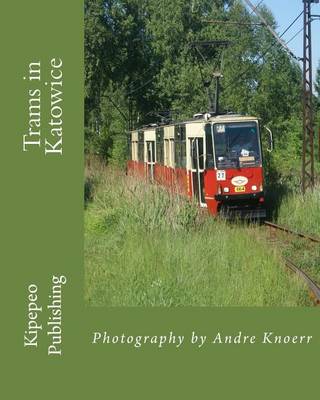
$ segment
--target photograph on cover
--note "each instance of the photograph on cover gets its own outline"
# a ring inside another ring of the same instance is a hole
[[[196,0],[85,0],[85,210],[85,302],[93,306],[311,306],[320,300],[319,282],[320,238],[319,144],[316,134],[319,130],[320,54],[316,49],[311,59],[310,31],[312,2],[299,2],[286,11],[274,1]]]

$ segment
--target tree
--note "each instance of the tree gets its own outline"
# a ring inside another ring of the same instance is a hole
[[[278,160],[289,160],[287,148],[298,149],[301,141],[298,121],[301,114],[301,72],[299,66],[291,60],[264,26],[250,25],[209,24],[207,20],[243,22],[257,22],[257,18],[248,12],[241,2],[232,0],[86,0],[85,11],[85,102],[86,148],[97,152],[110,160],[123,161],[126,139],[125,133],[127,129],[155,121],[155,110],[178,110],[181,118],[189,118],[196,112],[208,110],[208,94],[205,85],[213,92],[214,86],[213,72],[219,69],[223,73],[221,107],[226,110],[256,115],[273,128],[278,147]],[[194,47],[193,42],[227,39],[231,43],[227,49]],[[270,11],[265,6],[261,11],[270,24],[275,28],[276,22]]]

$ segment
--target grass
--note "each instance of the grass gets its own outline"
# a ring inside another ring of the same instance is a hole
[[[292,228],[292,229],[318,236],[320,237],[320,187],[317,187],[315,190],[307,192],[304,196],[301,194],[297,194],[288,196],[283,200],[279,210],[278,218],[278,222]]]
[[[305,289],[299,280],[289,274],[281,267],[278,256],[262,241],[256,241],[256,228],[237,224],[230,224],[204,215],[195,204],[156,185],[148,184],[139,179],[126,176],[118,170],[100,167],[96,169],[90,166],[86,175],[91,181],[90,197],[85,212],[85,297],[88,304],[99,306],[161,306],[165,307],[186,306],[299,306],[309,304]]]
[[[307,192],[305,196],[300,194],[288,196],[282,203],[279,210],[278,222],[296,231],[307,233],[313,236],[320,237],[320,188],[318,187],[313,191]],[[316,281],[320,283],[320,244],[312,243],[304,239],[298,238],[291,236],[289,242],[285,236],[281,235],[284,242],[282,246],[282,253],[293,261]]]

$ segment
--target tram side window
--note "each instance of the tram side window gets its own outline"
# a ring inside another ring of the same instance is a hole
[[[146,159],[148,163],[154,163],[155,161],[155,141],[147,141],[146,144]]]
[[[173,169],[175,166],[175,144],[174,139],[171,139],[169,140],[170,144],[169,143],[170,151],[170,165]]]
[[[186,168],[186,132],[184,124],[183,126],[175,126],[175,161],[176,167],[181,168]]]
[[[181,144],[181,168],[186,168],[186,141],[182,141]]]
[[[134,160],[133,153],[133,144],[129,138],[128,143],[128,149],[127,147],[128,152],[127,156],[128,160]]]
[[[138,160],[144,162],[144,142],[139,142],[138,145]]]
[[[156,160],[158,164],[163,165],[164,163],[164,129],[162,128],[158,128],[156,131]]]
[[[198,140],[198,144],[199,160],[199,168],[202,169],[204,168],[204,145],[203,140],[204,139],[200,138]]]
[[[140,130],[142,131],[138,131],[138,161],[143,162],[144,162],[144,131]]]
[[[206,168],[208,169],[212,169],[214,168],[214,164],[213,145],[212,124],[206,124],[205,127],[206,147]]]
[[[181,150],[181,145],[180,141],[175,141],[175,163],[176,167],[180,167]]]
[[[158,164],[163,165],[164,161],[164,146],[163,142],[157,142],[156,147],[157,145],[157,155],[156,159]]]
[[[181,125],[183,126],[180,126],[181,138],[181,168],[186,168],[186,129],[185,125]]]

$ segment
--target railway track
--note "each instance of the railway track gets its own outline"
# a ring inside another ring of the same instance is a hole
[[[320,243],[320,238],[313,237],[309,235],[303,234],[305,233],[300,233],[296,231],[291,230],[283,226],[278,225],[267,221],[264,221],[265,225],[276,230],[280,230],[289,234],[291,234],[308,240],[316,243]]]
[[[310,293],[311,298],[315,305],[320,306],[320,287],[318,283],[317,283],[304,271],[291,260],[287,258],[284,258],[285,265],[294,273],[298,276],[304,281],[308,288]],[[271,222],[265,221],[265,225],[270,229],[272,233],[279,231],[286,233],[286,234],[298,237],[314,243],[320,244],[320,238],[315,237],[296,231],[292,230],[288,228]]]

